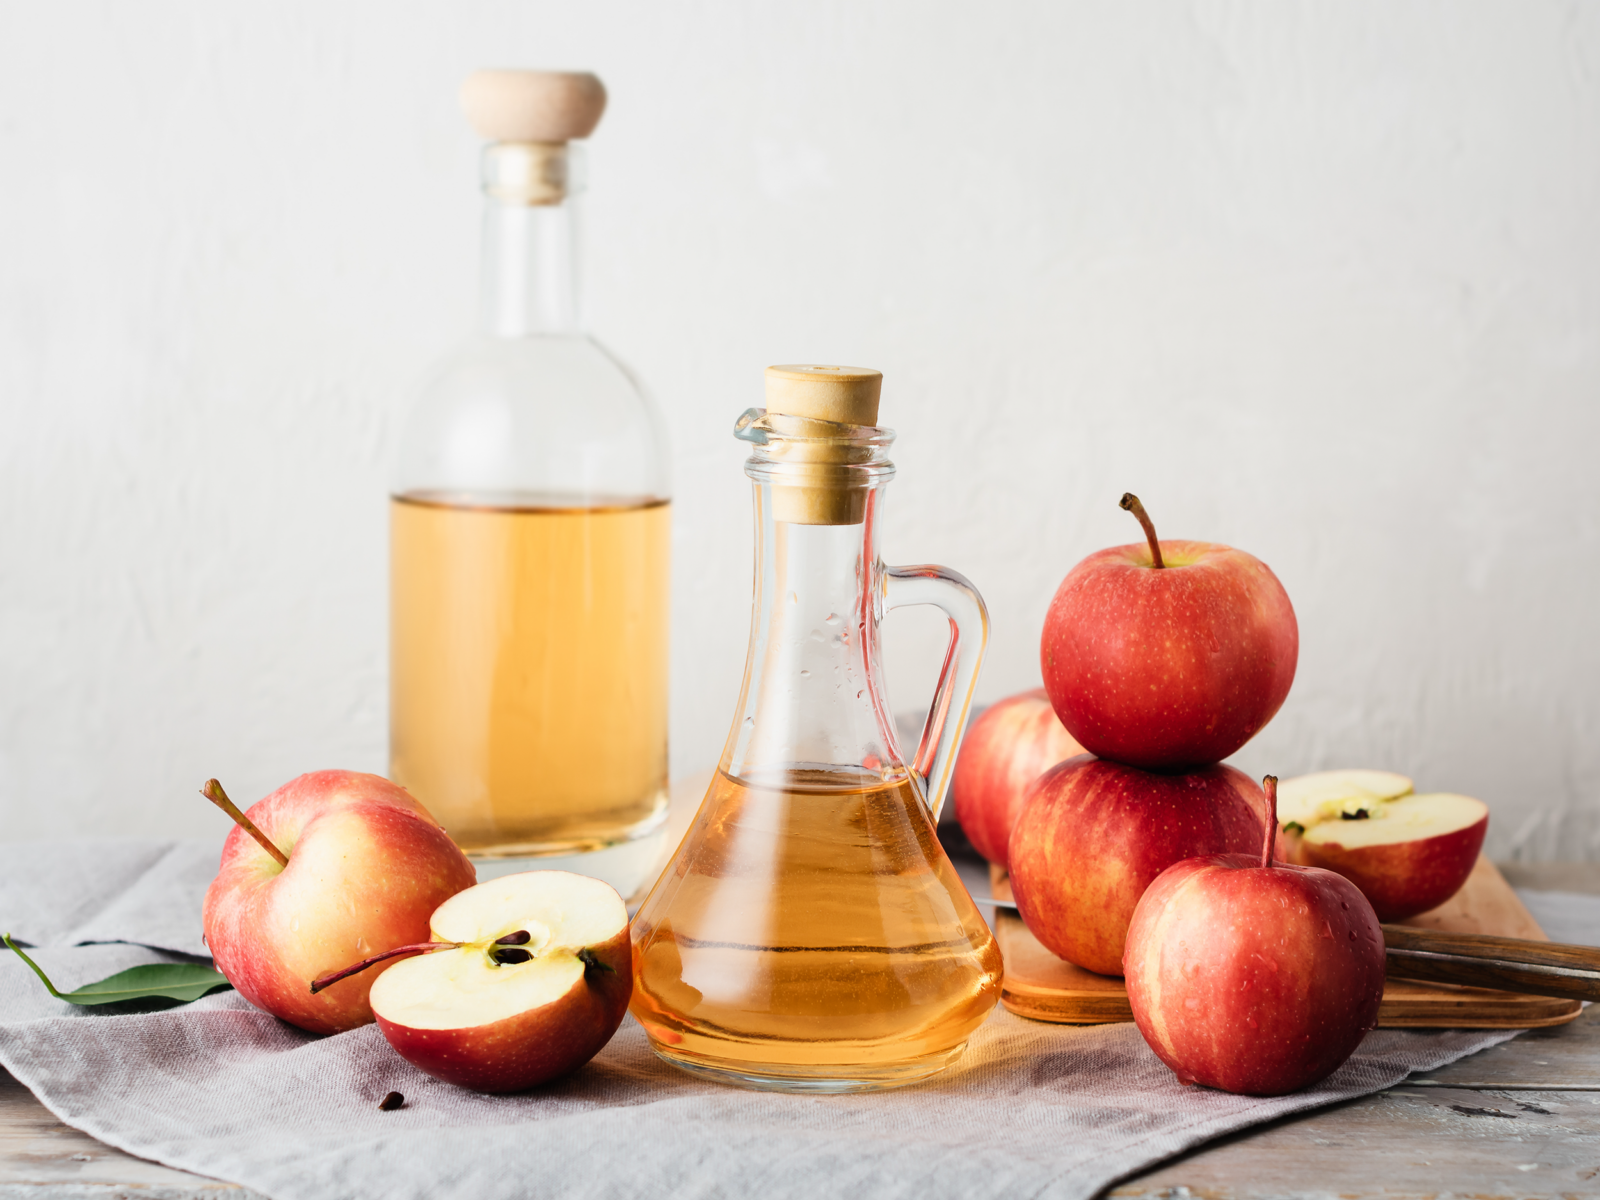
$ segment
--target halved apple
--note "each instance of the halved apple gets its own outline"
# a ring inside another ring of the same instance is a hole
[[[1373,800],[1355,810],[1339,810],[1334,817],[1307,826],[1298,840],[1297,857],[1302,864],[1331,870],[1353,881],[1370,902],[1381,921],[1397,921],[1434,908],[1454,895],[1468,878],[1482,848],[1488,821],[1488,807],[1478,800],[1454,793],[1409,794],[1390,801]]]
[[[515,1092],[571,1072],[587,1062],[610,1040],[624,1017],[633,987],[627,911],[619,894],[604,882],[567,872],[537,871],[504,876],[464,890],[441,905],[430,918],[433,938],[447,947],[395,964],[375,981],[369,998],[378,1024],[395,1050],[423,1071],[454,1084],[484,1092]]]

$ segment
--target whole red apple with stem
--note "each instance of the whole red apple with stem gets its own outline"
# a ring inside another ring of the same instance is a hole
[[[1120,503],[1141,521],[1147,543],[1115,547],[1087,556],[1062,581],[1047,612],[1040,645],[1044,686],[1065,728],[1092,754],[1148,770],[1177,771],[1217,762],[1236,752],[1272,718],[1288,695],[1297,664],[1298,628],[1289,598],[1269,567],[1251,555],[1223,545],[1190,541],[1160,541],[1138,498],[1128,492]]]
[[[1274,819],[1264,831],[1260,856],[1222,855],[1189,859],[1168,869],[1145,892],[1130,924],[1124,960],[1128,997],[1138,1028],[1152,1049],[1183,1081],[1248,1095],[1279,1095],[1313,1085],[1343,1064],[1377,1022],[1385,978],[1385,943],[1377,916],[1358,888],[1341,876],[1322,869],[1273,864],[1277,780],[1270,776],[1263,782]]]
[[[990,862],[1008,868],[1008,844],[1012,828],[1020,812],[1028,788],[1047,769],[1084,751],[1061,724],[1043,688],[1012,695],[991,705],[973,722],[964,738],[952,777],[951,792],[958,821],[973,847]]]
[[[475,882],[475,868],[428,812],[400,787],[378,776],[344,771],[318,771],[294,779],[242,813],[212,779],[202,792],[236,820],[224,845],[219,873],[207,890],[203,911],[205,937],[220,972],[255,1006],[315,1033],[337,1033],[372,1021],[368,995],[373,975],[314,996],[305,981],[362,957],[426,939],[430,917],[442,902]]]
[[[1224,764],[1181,775],[1156,773],[1084,755],[1050,768],[1031,788],[1009,843],[1011,885],[1020,915],[1033,935],[1055,955],[1100,974],[1121,974],[1128,925],[1145,889],[1170,865],[1195,856],[1249,850],[1259,845],[1265,803],[1252,779]]]
[[[486,1092],[520,1091],[568,1073],[589,1061],[614,1035],[628,1008],[633,982],[629,921],[623,901],[613,888],[598,880],[562,871],[534,871],[505,876],[462,891],[442,904],[431,918],[431,941],[376,955],[310,983],[316,993],[395,956],[417,955],[389,969],[372,985],[370,999],[379,1027],[395,1050],[419,1068],[452,1084]]]

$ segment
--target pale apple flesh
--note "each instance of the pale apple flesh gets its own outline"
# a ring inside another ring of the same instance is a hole
[[[462,892],[441,906],[432,919],[433,940],[456,945],[395,964],[372,986],[371,1001],[379,1026],[396,1051],[425,1072],[459,1086],[486,1092],[517,1092],[569,1073],[590,1060],[611,1039],[622,1020],[632,993],[631,948],[626,908],[616,891],[598,880],[560,871],[536,871],[501,877]],[[530,936],[509,953],[499,940],[523,930]]]
[[[1009,868],[1008,846],[1011,830],[1021,810],[1028,788],[1043,772],[1058,763],[1081,754],[1084,750],[1062,725],[1042,688],[1005,698],[990,706],[970,727],[964,739],[952,778],[951,793],[958,821],[973,847],[988,861]]]
[[[1344,814],[1354,815],[1375,805],[1394,800],[1414,792],[1412,780],[1405,776],[1385,771],[1357,769],[1325,771],[1283,780],[1278,789],[1278,820],[1282,827],[1299,826],[1301,831],[1324,821],[1340,819]]]
[[[1019,913],[1034,936],[1056,956],[1100,974],[1121,975],[1128,925],[1145,889],[1169,866],[1193,856],[1253,850],[1262,845],[1266,802],[1257,784],[1233,768],[1219,765],[1182,775],[1159,774],[1082,755],[1050,769],[1033,786],[1010,839],[1011,884]]]
[[[1352,881],[1368,899],[1382,921],[1399,921],[1435,908],[1453,896],[1465,883],[1481,852],[1488,824],[1488,807],[1474,798],[1446,793],[1408,795],[1363,809],[1364,816],[1345,815],[1307,827],[1294,850],[1298,862],[1333,871]]]
[[[1142,897],[1129,929],[1125,958],[1126,986],[1135,1021],[1152,1050],[1184,1081],[1249,1095],[1279,1095],[1314,1084],[1342,1064],[1376,1024],[1385,980],[1385,944],[1376,914],[1352,883],[1331,872],[1294,866],[1263,866],[1259,856],[1223,855],[1182,861],[1162,874]]]
[[[290,860],[282,867],[243,829],[235,825],[225,842],[219,874],[209,887],[202,912],[206,941],[219,969],[249,1002],[293,1024],[316,1033],[337,1033],[372,1021],[367,991],[387,964],[312,996],[306,981],[385,950],[426,940],[429,918],[442,902],[475,882],[475,868],[428,812],[400,787],[381,777],[353,772],[323,771],[300,776],[249,808],[247,816]]]

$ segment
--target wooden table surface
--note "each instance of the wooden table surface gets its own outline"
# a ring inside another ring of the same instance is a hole
[[[1355,1199],[1404,1197],[1537,1198],[1600,1197],[1600,1006],[1592,1006],[1572,1025],[1526,1032],[1514,1040],[1374,1095],[1243,1132],[1208,1145],[1111,1189],[1110,1196],[1194,1200],[1261,1200],[1288,1197]],[[0,1071],[0,1200],[132,1200],[252,1200],[258,1193],[131,1157],[57,1121],[14,1079]],[[1515,865],[1502,868],[1515,886],[1600,893],[1600,866],[1562,866],[1546,869]]]

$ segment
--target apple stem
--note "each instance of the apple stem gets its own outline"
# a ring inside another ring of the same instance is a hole
[[[1123,494],[1118,504],[1121,508],[1132,513],[1138,520],[1145,533],[1151,553],[1153,568],[1160,569],[1165,566],[1160,546],[1153,523],[1137,496],[1129,492]]]
[[[272,857],[283,867],[287,867],[290,859],[228,798],[217,779],[207,780],[200,793],[226,813]]]
[[[449,942],[429,942],[395,948],[364,960],[346,968],[321,977],[311,982],[310,987],[311,994],[316,994],[334,983],[365,970],[380,962],[403,955],[431,952],[437,950],[458,948],[460,944]]]
[[[1277,817],[1277,777],[1267,774],[1263,779],[1263,787],[1266,795],[1268,808],[1261,864],[1263,868],[1271,868],[1273,861],[1272,856],[1278,826]]]

